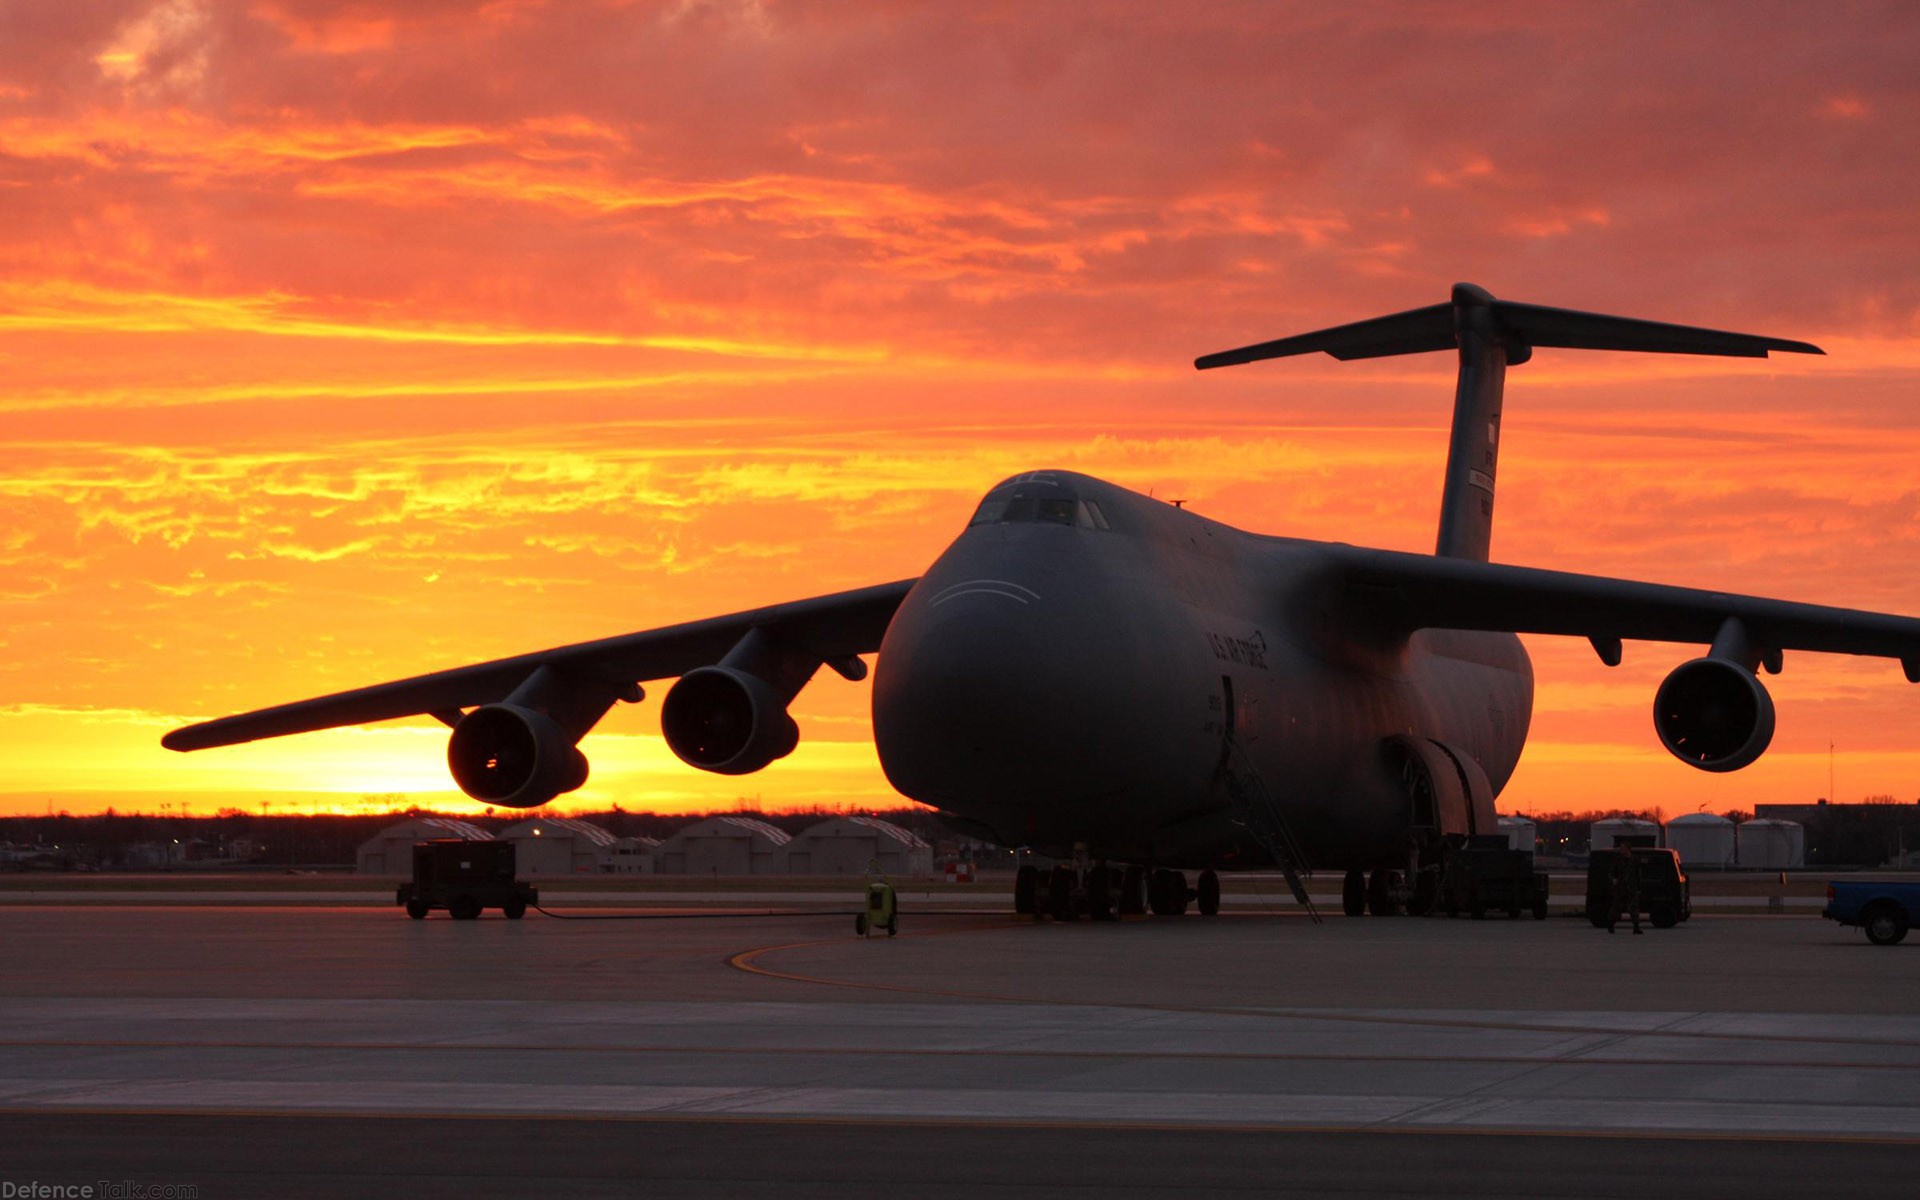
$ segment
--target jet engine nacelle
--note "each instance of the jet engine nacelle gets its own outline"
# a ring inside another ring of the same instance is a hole
[[[1718,657],[1704,657],[1681,664],[1664,680],[1655,697],[1654,723],[1662,744],[1679,759],[1699,769],[1716,772],[1734,771],[1752,763],[1767,749],[1775,728],[1775,710],[1769,694],[1754,673],[1733,661]]]
[[[588,778],[588,762],[567,733],[546,714],[511,704],[492,704],[474,709],[459,721],[448,743],[448,764],[454,780],[465,794],[484,803],[517,808],[535,807],[582,786]]]
[[[689,671],[674,684],[663,701],[661,716],[662,733],[672,751],[689,765],[711,772],[733,775],[752,773],[791,753],[798,744],[798,730],[776,688],[756,675],[729,666],[710,666]]]

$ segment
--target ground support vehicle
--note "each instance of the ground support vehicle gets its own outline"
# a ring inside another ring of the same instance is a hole
[[[1478,919],[1490,910],[1503,912],[1515,919],[1524,911],[1530,911],[1536,919],[1545,919],[1548,912],[1549,876],[1534,869],[1534,854],[1512,848],[1505,835],[1476,835],[1450,838],[1442,856],[1442,870],[1438,908],[1451,918],[1464,911]]]
[[[1894,945],[1904,939],[1916,915],[1920,915],[1920,883],[1878,880],[1829,881],[1826,891],[1827,903],[1821,915],[1840,924],[1861,927],[1870,941],[1877,945]]]
[[[855,927],[857,937],[872,937],[883,931],[890,937],[898,934],[897,892],[891,882],[882,877],[869,876],[864,887],[864,910],[856,914]]]
[[[398,886],[396,900],[414,920],[424,919],[432,909],[445,909],[453,919],[476,919],[485,908],[498,908],[510,919],[522,919],[528,907],[538,904],[538,889],[515,879],[515,845],[509,841],[448,838],[416,842],[413,851],[413,880]]]
[[[1633,920],[1635,909],[1646,914],[1655,929],[1669,929],[1691,917],[1690,884],[1675,850],[1636,845],[1593,851],[1589,860],[1586,900],[1587,917],[1595,927],[1607,927],[1622,919]]]

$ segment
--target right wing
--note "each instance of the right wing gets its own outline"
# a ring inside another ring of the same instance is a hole
[[[719,661],[754,628],[775,636],[783,648],[830,664],[877,650],[893,614],[916,580],[912,579],[491,661],[239,714],[176,729],[163,737],[162,745],[175,751],[188,751],[427,713],[452,724],[466,708],[501,702],[544,666],[576,679],[604,685],[612,695],[633,691],[643,681],[673,677]]]
[[[1754,648],[1771,654],[1790,649],[1900,659],[1909,679],[1920,683],[1920,618],[1460,559],[1344,546],[1333,551],[1347,600],[1371,626],[1404,634],[1420,627],[1584,636],[1596,641],[1640,640],[1712,644],[1729,618],[1737,620]]]

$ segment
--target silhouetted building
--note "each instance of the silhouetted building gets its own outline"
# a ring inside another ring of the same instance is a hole
[[[604,870],[616,842],[614,835],[600,827],[579,819],[554,817],[534,817],[509,826],[498,834],[499,839],[514,842],[516,847],[516,875],[522,879],[596,873]]]
[[[413,870],[412,847],[417,842],[441,838],[460,838],[470,840],[488,840],[490,835],[471,823],[440,817],[422,817],[410,819],[384,829],[359,847],[356,857],[357,871],[362,874],[410,876]]]
[[[791,837],[782,830],[754,818],[728,815],[709,818],[681,830],[665,841],[655,851],[656,871],[663,874],[710,875],[778,874],[787,871],[787,846]]]
[[[613,874],[653,874],[656,869],[655,851],[660,844],[659,839],[644,837],[623,837],[616,840],[603,869]]]
[[[1805,862],[1810,865],[1859,866],[1873,867],[1898,864],[1912,849],[1920,848],[1920,805],[1908,803],[1870,803],[1830,804],[1823,801],[1810,804],[1756,804],[1755,818],[1792,821],[1804,827]]]
[[[932,874],[932,849],[924,839],[890,822],[867,816],[851,816],[827,820],[805,830],[788,844],[788,872],[796,874],[838,875],[863,875],[872,865],[884,874],[926,878]]]

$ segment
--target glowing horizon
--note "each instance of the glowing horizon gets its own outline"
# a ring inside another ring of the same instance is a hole
[[[1453,373],[1448,355],[1342,365],[1320,357],[1195,374],[1190,359],[1227,346],[1436,302],[1460,279],[1517,300],[1813,340],[1829,357],[1743,361],[1545,351],[1510,376],[1494,556],[1505,562],[1920,614],[1920,240],[1913,225],[1919,24],[1903,5],[1753,19],[1742,4],[1595,11],[1510,4],[1333,10],[1309,5],[836,7],[730,0],[620,4],[134,1],[25,10],[0,45],[0,418],[9,460],[0,475],[0,813],[148,800],[205,810],[398,793],[423,806],[478,812],[446,778],[443,729],[427,720],[176,756],[157,746],[172,725],[457,664],[920,574],[996,479],[1046,465],[1090,472],[1250,530],[1423,551],[1433,543]],[[1580,642],[1530,638],[1539,683],[1533,737],[1501,809],[1741,808],[1827,796],[1830,741],[1838,798],[1920,795],[1920,699],[1893,662],[1788,654],[1774,748],[1745,772],[1703,776],[1666,756],[1649,728],[1653,688],[1692,648],[1633,644],[1610,671]],[[761,775],[731,779],[684,768],[658,740],[657,699],[616,710],[585,744],[594,777],[559,808],[894,806],[870,744],[866,687],[822,673],[796,702],[801,749]]]

